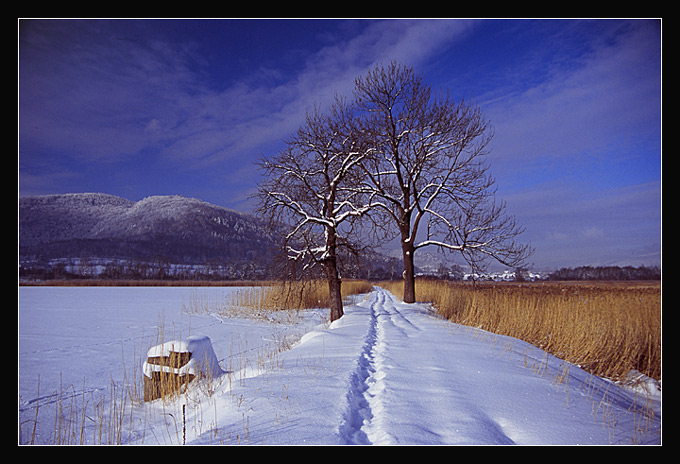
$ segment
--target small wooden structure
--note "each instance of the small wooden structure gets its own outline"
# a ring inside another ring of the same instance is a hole
[[[210,340],[207,336],[193,336],[184,341],[171,341],[152,347],[147,353],[147,358],[143,365],[144,383],[143,387],[144,393],[144,401],[152,401],[178,391],[197,377],[213,378],[222,374]]]

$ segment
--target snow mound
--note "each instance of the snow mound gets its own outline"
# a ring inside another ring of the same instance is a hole
[[[152,372],[161,372],[174,373],[180,375],[193,375],[199,377],[215,378],[224,373],[220,367],[209,336],[191,336],[185,341],[177,340],[169,341],[151,348],[147,351],[147,360],[143,364],[143,372],[145,376],[151,377]],[[177,369],[170,366],[150,363],[148,359],[160,357],[168,358],[173,353],[190,353],[190,358],[188,362]]]
[[[644,395],[647,397],[658,400],[661,400],[661,386],[660,382],[643,374],[637,370],[633,369],[627,373],[626,377],[621,381],[621,385],[629,389]]]

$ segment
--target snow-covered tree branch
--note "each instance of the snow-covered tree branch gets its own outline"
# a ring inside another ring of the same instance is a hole
[[[338,98],[327,114],[317,110],[308,114],[305,122],[287,143],[285,149],[277,155],[260,162],[265,177],[258,190],[259,211],[273,222],[285,226],[284,245],[288,258],[299,263],[302,270],[321,265],[328,281],[331,303],[331,321],[343,315],[340,280],[338,269],[338,248],[352,243],[350,235],[354,221],[366,213],[370,207],[361,200],[362,192],[356,187],[360,174],[359,165],[370,152],[357,124],[353,107]]]
[[[372,199],[372,213],[396,225],[404,259],[404,302],[415,302],[414,251],[425,246],[435,246],[445,250],[459,252],[473,268],[480,266],[488,257],[513,267],[520,265],[530,253],[528,246],[518,245],[513,241],[522,232],[513,219],[504,215],[504,205],[493,202],[493,179],[487,174],[488,168],[484,160],[492,131],[478,109],[464,101],[454,102],[447,95],[433,96],[431,90],[411,69],[393,63],[387,67],[379,66],[365,76],[357,79],[355,88],[358,107],[363,111],[364,135],[368,137],[374,151],[361,164],[364,174],[362,181],[363,193]],[[426,227],[426,238],[418,242],[419,232]]]
[[[489,258],[512,267],[520,267],[531,252],[530,247],[514,242],[522,232],[513,218],[506,216],[504,204],[495,202],[493,184],[485,159],[492,131],[478,109],[465,101],[455,102],[447,95],[434,95],[412,69],[394,63],[386,67],[380,66],[355,80],[355,100],[350,105],[339,98],[327,113],[312,111],[281,153],[260,163],[266,178],[259,188],[260,212],[288,228],[284,238],[287,255],[305,269],[321,264],[329,283],[332,319],[342,316],[337,248],[356,244],[354,232],[361,227],[374,234],[399,237],[404,261],[404,302],[415,302],[415,280],[414,251],[427,246],[460,253],[476,271]]]

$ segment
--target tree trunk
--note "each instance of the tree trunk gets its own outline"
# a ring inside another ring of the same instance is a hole
[[[337,267],[336,242],[336,230],[328,230],[326,245],[328,249],[328,255],[323,264],[328,282],[329,292],[330,320],[332,322],[342,317],[344,313],[341,291],[341,282]]]
[[[402,246],[404,269],[404,273],[403,277],[404,283],[404,288],[403,301],[406,303],[415,303],[415,279],[414,256],[414,251],[413,244],[409,242],[407,243],[402,242]]]
[[[341,291],[341,281],[337,271],[336,260],[332,258],[325,263],[329,291],[330,321],[332,322],[342,317],[344,313]]]

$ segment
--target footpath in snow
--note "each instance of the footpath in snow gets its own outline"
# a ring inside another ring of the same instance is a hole
[[[361,301],[347,307],[345,316],[326,327],[309,332],[291,349],[277,356],[275,367],[257,367],[231,374],[229,384],[212,396],[210,405],[194,406],[187,424],[196,424],[196,414],[204,421],[211,421],[211,432],[189,437],[187,443],[201,444],[221,442],[275,445],[328,444],[389,445],[557,445],[660,444],[660,399],[622,388],[614,383],[595,377],[524,342],[453,324],[436,316],[426,304],[403,304],[386,290],[376,289]]]

